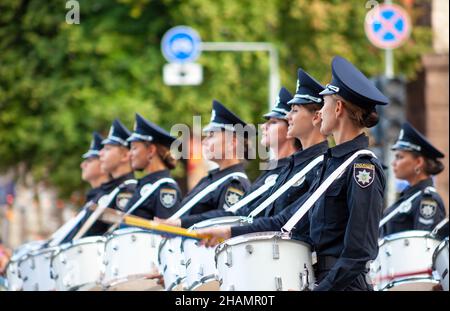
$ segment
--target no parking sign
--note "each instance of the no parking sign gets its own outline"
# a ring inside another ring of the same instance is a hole
[[[372,44],[381,49],[394,49],[400,46],[408,40],[411,30],[411,22],[408,13],[400,6],[392,4],[381,4],[373,9],[366,15],[365,28],[366,35]]]

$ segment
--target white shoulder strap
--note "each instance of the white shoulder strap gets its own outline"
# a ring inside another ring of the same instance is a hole
[[[398,214],[401,213],[407,213],[411,210],[412,206],[412,201],[416,198],[423,192],[436,192],[436,188],[430,186],[423,189],[425,190],[420,190],[415,193],[407,199],[401,203],[400,203],[398,207],[397,207],[387,215],[380,221],[379,228],[383,226],[394,217]]]
[[[350,157],[335,170],[317,189],[305,202],[288,221],[282,228],[282,231],[291,232],[292,229],[298,222],[309,210],[322,195],[330,186],[345,170],[358,156],[363,155],[369,155],[376,158],[375,154],[369,150],[359,150]]]
[[[231,178],[238,177],[245,178],[243,179],[248,179],[247,175],[245,173],[239,172],[235,172],[227,175],[210,184],[197,194],[177,211],[177,212],[172,215],[169,219],[177,219],[184,215],[187,212],[205,196],[211,192],[217,189],[220,185],[226,181]]]
[[[297,173],[290,179],[279,188],[269,197],[248,215],[248,218],[252,219],[265,209],[291,187],[305,176],[310,171],[316,166],[323,161],[324,157],[323,155],[317,157],[306,166],[299,172]]]
[[[227,211],[234,213],[244,206],[248,204],[257,198],[272,187],[274,186],[277,180],[279,175],[277,174],[273,174],[268,176],[265,180],[264,184],[254,191],[247,195],[229,208]]]
[[[130,179],[125,181],[108,194],[102,197],[98,200],[98,204],[97,209],[93,212],[80,229],[74,237],[73,240],[76,240],[82,237],[92,226],[95,222],[101,215],[104,211],[112,202],[120,191],[124,186],[133,184],[137,184],[137,180],[133,179]]]

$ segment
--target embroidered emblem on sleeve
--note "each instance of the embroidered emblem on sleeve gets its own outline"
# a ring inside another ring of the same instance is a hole
[[[436,201],[432,200],[430,200],[424,199],[426,200],[422,200],[420,204],[420,210],[419,208],[420,214],[421,216],[426,219],[431,219],[436,213],[437,208],[437,204]]]
[[[372,184],[375,178],[375,167],[373,164],[363,163],[355,163],[354,165],[353,176],[356,182],[360,187],[365,188],[366,188]]]
[[[174,189],[166,188],[164,188],[160,190],[160,201],[162,205],[166,208],[170,208],[174,206],[177,200],[177,191]]]
[[[244,192],[238,189],[233,187],[229,187],[225,195],[225,201],[228,206],[231,206],[238,202],[243,196],[244,194]]]

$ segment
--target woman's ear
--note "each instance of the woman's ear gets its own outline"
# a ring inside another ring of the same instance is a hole
[[[157,146],[155,144],[149,143],[147,146],[147,150],[148,158],[150,159],[154,157],[156,155],[157,151]]]
[[[315,111],[313,116],[312,123],[314,127],[316,127],[320,124],[322,120],[320,110],[316,110],[318,111]]]
[[[341,117],[344,112],[344,102],[341,100],[337,99],[336,101],[335,110],[336,117]]]

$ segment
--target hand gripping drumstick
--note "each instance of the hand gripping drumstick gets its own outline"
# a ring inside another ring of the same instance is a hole
[[[106,208],[102,214],[99,219],[104,222],[113,224],[121,221],[127,225],[138,227],[158,232],[164,234],[169,234],[199,240],[210,238],[212,236],[199,234],[195,231],[173,226],[162,224],[157,223],[137,216],[132,215],[124,216],[124,213],[110,208]],[[219,239],[219,242],[223,242],[223,239]]]

